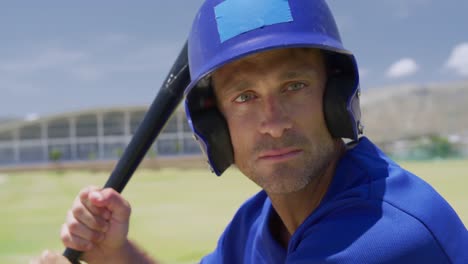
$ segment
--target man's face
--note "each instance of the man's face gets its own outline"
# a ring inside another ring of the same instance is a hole
[[[248,177],[269,193],[289,193],[301,190],[313,179],[323,174],[332,158],[334,148],[333,140],[325,125],[322,103],[326,77],[323,59],[318,51],[310,49],[279,49],[256,54],[231,63],[222,67],[213,74],[213,82],[219,108],[227,121],[234,152],[235,165]]]

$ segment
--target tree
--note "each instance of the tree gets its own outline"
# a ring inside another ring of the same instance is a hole
[[[61,151],[56,149],[52,149],[49,153],[49,160],[50,160],[55,163],[57,163],[61,160],[62,156],[62,152]]]
[[[458,150],[457,150],[455,145],[450,142],[447,138],[437,135],[431,135],[429,138],[429,144],[422,146],[422,147],[429,156],[433,158],[452,158],[458,156],[459,154]]]
[[[62,158],[63,154],[60,150],[56,149],[52,149],[49,153],[49,160],[53,162],[57,171],[57,173],[60,173],[62,169],[61,166],[60,162]]]

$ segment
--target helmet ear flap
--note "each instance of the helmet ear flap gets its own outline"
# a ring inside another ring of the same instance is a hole
[[[348,138],[356,141],[362,129],[360,123],[360,116],[361,116],[359,104],[359,89],[351,89],[356,86],[356,81],[354,76],[349,74],[335,74],[328,77],[324,95],[324,99],[323,103],[325,120],[330,133],[334,138]]]
[[[206,149],[212,171],[219,176],[233,163],[233,151],[228,127],[224,118],[217,108],[215,108],[208,110],[197,118],[196,127],[195,129],[206,138],[202,139],[208,147]]]
[[[219,110],[216,105],[216,99],[211,87],[200,87],[188,95],[186,101],[188,109],[190,113],[191,122],[197,140],[200,144],[202,149],[208,158],[208,163],[210,164],[212,171],[219,176],[233,163],[233,150],[230,138],[229,130],[225,119]]]

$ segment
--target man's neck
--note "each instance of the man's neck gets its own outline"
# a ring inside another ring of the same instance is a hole
[[[283,194],[275,194],[267,193],[277,214],[272,217],[270,224],[270,229],[277,240],[286,248],[291,236],[304,221],[319,205],[326,193],[329,185],[333,177],[337,163],[345,150],[345,147],[343,143],[337,143],[337,150],[335,155],[322,175],[314,178],[306,187],[299,191],[293,193]]]

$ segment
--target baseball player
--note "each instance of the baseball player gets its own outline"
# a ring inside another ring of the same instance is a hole
[[[187,88],[185,104],[188,120],[214,173],[220,176],[232,163],[246,176],[261,187],[261,191],[242,204],[220,238],[216,248],[202,259],[201,263],[458,263],[468,263],[468,233],[463,223],[448,203],[427,183],[399,166],[363,135],[359,103],[360,90],[357,64],[352,52],[344,48],[332,14],[324,0],[206,0],[194,20],[188,41],[191,82]],[[90,263],[156,263],[127,237],[131,207],[121,195],[110,189],[86,188],[79,194],[62,229],[62,240],[65,246],[83,251],[83,259]],[[64,261],[59,254],[45,253],[39,262]]]

